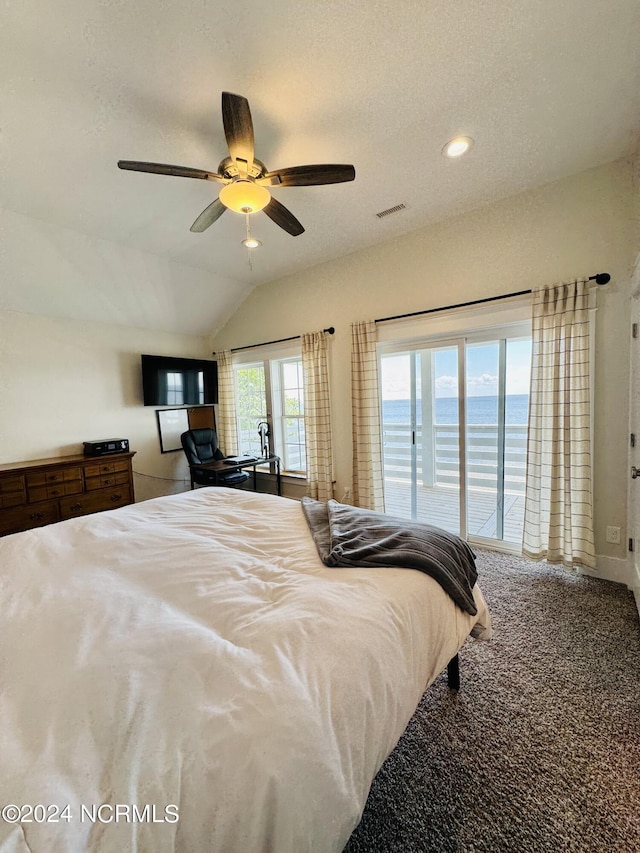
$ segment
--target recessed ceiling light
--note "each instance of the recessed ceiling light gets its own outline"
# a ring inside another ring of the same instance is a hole
[[[450,158],[456,158],[461,156],[467,152],[473,145],[473,139],[462,135],[451,140],[442,148],[442,154]]]
[[[253,237],[249,237],[242,241],[241,241],[244,246],[249,249],[259,248],[262,244],[260,241]]]

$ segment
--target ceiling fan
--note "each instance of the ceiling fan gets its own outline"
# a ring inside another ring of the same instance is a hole
[[[228,208],[248,215],[262,210],[275,223],[291,235],[298,236],[304,232],[304,228],[294,215],[270,193],[268,187],[306,186],[338,183],[355,180],[355,169],[353,165],[337,165],[333,164],[297,166],[268,171],[265,165],[254,156],[254,132],[250,109],[246,97],[228,92],[222,92],[222,114],[224,130],[230,156],[221,161],[216,172],[166,164],[121,160],[117,162],[120,169],[161,174],[213,181],[224,184],[217,198],[199,215],[191,227],[191,232],[201,232],[213,224]]]

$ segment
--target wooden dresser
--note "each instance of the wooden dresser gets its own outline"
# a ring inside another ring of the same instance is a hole
[[[129,504],[134,500],[132,465],[133,451],[98,457],[88,457],[81,454],[5,465],[0,465],[0,536],[46,525],[51,523]]]

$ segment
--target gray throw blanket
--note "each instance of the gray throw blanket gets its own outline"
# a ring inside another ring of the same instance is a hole
[[[331,500],[325,503],[304,496],[302,507],[322,561],[329,567],[361,567],[370,568],[399,567],[419,570],[433,577],[461,609],[474,616],[478,612],[471,592],[477,577],[474,554],[464,540],[439,528],[425,524],[394,518],[385,514],[347,505]]]

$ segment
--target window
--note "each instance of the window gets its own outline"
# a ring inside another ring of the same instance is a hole
[[[280,433],[280,440],[278,444],[285,470],[300,472],[306,471],[304,413],[303,373],[301,357],[273,362],[273,365],[278,373],[278,381],[274,383],[274,411],[277,413],[274,420],[276,426]]]
[[[262,421],[268,420],[266,400],[265,368],[263,362],[234,367],[237,425],[238,449],[241,454],[260,455],[260,439],[258,433],[258,424]]]
[[[270,450],[281,457],[283,471],[306,474],[303,374],[300,351],[294,354],[243,362],[234,364],[238,446],[239,453],[257,455],[261,452],[258,425],[262,420],[270,424]]]

